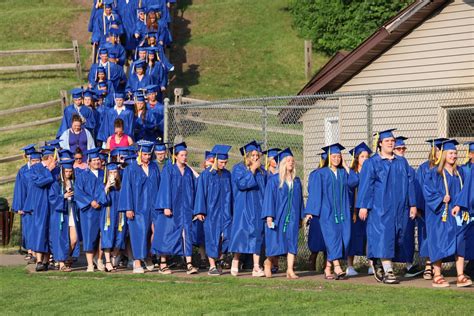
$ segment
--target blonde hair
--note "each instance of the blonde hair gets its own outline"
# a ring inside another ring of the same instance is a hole
[[[254,151],[249,151],[251,152],[247,152],[244,158],[244,163],[247,168],[252,164],[252,152]],[[261,159],[262,154],[261,153],[257,151],[258,154]]]
[[[437,170],[438,174],[443,175],[445,164],[446,166],[446,161],[447,151],[443,151],[441,154],[440,162],[438,163]],[[459,173],[457,169],[457,165],[455,163],[453,166],[453,175],[459,176]]]
[[[436,159],[437,161],[436,154],[437,150],[436,148],[432,148],[429,153],[428,159],[429,163],[429,167],[432,168],[436,165]]]
[[[286,157],[282,159],[279,164],[279,188],[282,188],[287,178],[288,172],[286,166],[287,161],[287,157]],[[296,175],[296,164],[295,166],[291,172],[289,174],[292,181],[295,179]]]

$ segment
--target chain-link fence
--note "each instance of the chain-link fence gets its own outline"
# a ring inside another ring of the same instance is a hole
[[[306,186],[308,174],[318,166],[321,147],[338,141],[347,148],[345,158],[350,163],[350,158],[347,151],[362,141],[372,146],[374,132],[397,127],[396,135],[408,137],[406,157],[415,168],[428,158],[429,146],[425,141],[432,138],[441,137],[455,138],[461,143],[474,139],[474,86],[470,87],[448,87],[444,88],[364,91],[341,93],[258,98],[209,102],[183,102],[165,107],[165,140],[176,143],[185,140],[189,148],[189,163],[193,168],[201,169],[204,158],[204,151],[212,148],[214,144],[227,144],[233,146],[229,160],[229,169],[242,159],[237,149],[253,139],[261,141],[264,148],[277,147],[283,149],[289,146],[295,154],[297,174]],[[300,242],[300,258],[305,261],[309,256],[305,233]],[[464,161],[466,150],[460,150],[460,160]]]

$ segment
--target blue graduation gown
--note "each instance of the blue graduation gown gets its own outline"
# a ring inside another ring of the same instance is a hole
[[[428,246],[427,232],[426,225],[425,206],[425,202],[423,194],[423,189],[426,175],[428,174],[430,169],[429,165],[429,161],[424,161],[418,168],[416,172],[415,193],[416,191],[416,205],[420,215],[416,220],[418,229],[418,243],[419,253],[420,257],[425,258],[429,257]]]
[[[463,188],[456,199],[455,204],[461,207],[461,209],[470,213],[470,223],[466,229],[465,236],[465,243],[466,247],[465,258],[467,260],[474,260],[474,183],[474,169],[472,164],[467,164],[462,167],[464,178],[464,184]]]
[[[266,256],[276,256],[285,255],[289,253],[296,255],[298,248],[299,227],[303,212],[303,206],[302,187],[300,179],[297,177],[294,179],[292,188],[290,190],[286,181],[281,189],[279,175],[275,173],[268,181],[266,186],[261,215],[262,219],[266,224],[266,217],[272,217],[276,228],[270,229],[265,223],[265,252]]]
[[[106,43],[104,46],[104,48],[106,48],[108,52],[108,54],[113,53],[115,53],[117,57],[117,65],[121,66],[123,67],[126,61],[126,53],[125,49],[121,44],[117,43],[116,44]]]
[[[125,249],[125,244],[128,226],[127,226],[125,214],[123,212],[119,212],[119,199],[120,191],[112,187],[107,194],[107,204],[102,209],[100,218],[101,238],[101,248],[104,249],[113,249],[111,248]],[[108,217],[110,221],[106,221]]]
[[[124,123],[124,134],[125,134],[133,138],[134,120],[134,113],[125,108],[119,115],[115,108],[104,109],[104,112],[101,126],[100,126],[97,138],[99,140],[105,142],[107,141],[108,137],[114,134],[114,122],[117,118],[121,118]]]
[[[125,49],[128,51],[135,49],[136,43],[134,36],[135,30],[135,26],[137,19],[137,10],[139,7],[139,0],[117,0],[118,12],[122,20],[123,24],[124,31],[125,37]]]
[[[445,189],[443,178],[437,171],[437,168],[433,168],[429,173],[425,179],[424,190],[426,218],[426,223],[428,235],[428,247],[430,260],[433,262],[440,260],[449,261],[453,260],[452,255],[458,255],[464,257],[465,253],[465,232],[468,226],[466,222],[461,221],[463,213],[462,210],[456,218],[451,215],[451,211],[461,190],[462,173],[460,176],[455,175],[451,175],[445,169],[443,171],[446,177],[449,193],[451,199],[448,205],[448,211],[445,222],[442,221],[443,213],[445,209],[444,197],[447,193]],[[457,223],[458,219],[461,222]]]
[[[59,128],[56,137],[59,138],[67,129],[71,128],[72,122],[72,116],[75,114],[79,114],[83,117],[86,119],[84,126],[93,134],[96,124],[95,118],[93,113],[91,109],[86,106],[82,105],[80,108],[78,113],[74,104],[69,104],[64,110],[63,117]]]
[[[40,252],[44,253],[49,252],[49,222],[50,214],[49,191],[54,179],[52,173],[41,163],[37,163],[30,168],[30,171],[27,197],[24,206],[24,211],[28,212],[32,212],[31,231],[28,240],[30,244],[29,248],[36,252]]]
[[[170,164],[163,168],[161,185],[158,192],[156,208],[158,212],[154,225],[155,229],[154,239],[152,245],[153,253],[161,255],[170,255],[191,256],[193,243],[193,222],[192,224],[194,206],[195,190],[195,178],[191,169],[186,166],[182,176],[177,164]],[[171,209],[173,215],[169,217],[164,215],[164,209]]]
[[[150,250],[150,238],[152,219],[152,213],[155,209],[156,198],[158,189],[160,187],[161,177],[160,172],[156,164],[150,162],[148,177],[145,173],[142,168],[137,162],[133,162],[124,169],[122,185],[119,200],[119,212],[134,211],[135,215],[133,220],[127,220],[130,239],[133,256],[135,260],[143,260],[148,257]],[[155,224],[155,237],[157,233],[157,230],[161,230],[161,227]]]
[[[358,172],[351,171],[349,175],[358,186],[349,189],[349,199],[351,206],[351,235],[349,245],[347,251],[347,256],[362,256],[366,254],[366,245],[367,241],[366,226],[366,222],[361,220],[358,215],[358,210],[355,206],[355,202],[357,198],[358,190],[359,176]]]
[[[351,213],[349,197],[349,188],[354,188],[357,184],[357,177],[349,177],[349,174],[342,168],[337,169],[337,179],[333,172],[329,167],[325,167],[318,172],[314,180],[317,188],[315,200],[316,208],[312,211],[311,215],[319,217],[324,240],[327,251],[327,259],[331,261],[344,258],[346,256],[351,234]]]
[[[234,166],[232,170],[232,189],[234,201],[234,211],[231,229],[231,237],[229,249],[230,252],[249,254],[261,254],[264,238],[264,225],[265,221],[262,220],[262,206],[266,183],[266,171],[262,169],[257,170],[255,175],[241,162]]]
[[[117,22],[119,26],[118,32],[121,34],[123,33],[123,27],[120,16],[116,13],[112,13],[108,19],[104,14],[102,10],[101,14],[96,14],[96,19],[93,23],[93,28],[91,40],[92,43],[99,43],[99,47],[107,43],[107,33],[110,28],[113,21]]]
[[[416,206],[416,201],[413,174],[410,172],[407,160],[403,157],[395,156],[392,160],[384,159],[377,153],[371,157],[365,162],[360,174],[358,198],[356,202],[356,208],[367,208],[369,211],[367,223],[368,258],[385,258],[390,259],[396,257],[396,251],[399,247],[402,223],[402,219],[406,213],[407,206]]]
[[[135,72],[131,73],[128,79],[127,84],[125,89],[127,92],[131,92],[136,91],[140,89],[144,89],[147,86],[152,84],[151,78],[145,73],[141,79],[140,80]]]
[[[156,136],[158,127],[155,120],[156,117],[152,111],[147,110],[144,117],[135,116],[134,131],[134,140],[140,140],[142,139],[150,141],[156,141]]]
[[[83,239],[83,251],[88,252],[93,252],[98,248],[98,244],[100,232],[100,215],[108,201],[105,193],[104,180],[104,170],[99,170],[97,178],[89,168],[77,174],[75,185],[75,201],[80,215],[81,231]],[[100,206],[98,209],[93,208],[90,203],[95,200]]]
[[[51,187],[50,194],[51,208],[49,233],[51,244],[51,250],[55,261],[63,261],[68,260],[69,256],[78,257],[80,252],[79,246],[79,242],[82,238],[79,220],[79,214],[75,203],[73,199],[71,200],[64,199],[64,192],[59,182],[55,181]],[[71,254],[70,250],[69,221],[69,208],[72,208],[73,220],[74,220],[78,241],[75,248]]]
[[[162,87],[166,88],[168,84],[168,71],[166,68],[165,64],[160,61],[157,61],[152,67],[150,66],[147,68],[146,73],[150,76],[152,85],[157,85],[161,88]]]
[[[232,218],[232,190],[231,173],[224,168],[220,174],[215,170],[210,171],[210,167],[202,172],[198,179],[194,211],[194,215],[200,214],[205,215],[204,225],[205,247],[207,255],[212,258],[218,258],[220,254],[228,251]]]
[[[320,222],[318,217],[313,217],[309,223],[308,242],[308,247],[312,253],[316,253],[320,251],[326,251],[326,247],[324,241],[321,228]],[[314,214],[317,206],[316,195],[317,189],[316,174],[322,169],[316,169],[311,172],[309,176],[308,183],[308,197],[304,214]]]
[[[20,168],[17,174],[15,181],[13,197],[12,204],[12,211],[14,212],[23,211],[28,192],[28,188],[30,168],[28,163]],[[29,234],[31,230],[32,214],[31,212],[25,213],[21,216],[22,238],[22,247],[25,249],[30,249],[28,239]]]

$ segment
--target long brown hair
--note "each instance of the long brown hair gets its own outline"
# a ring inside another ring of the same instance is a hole
[[[146,17],[146,26],[148,31],[156,31],[158,30],[158,26],[159,14],[157,14],[154,12],[150,12]],[[151,16],[153,15],[155,16],[155,20],[153,23],[151,20]]]
[[[359,156],[360,154],[354,156],[354,161],[353,159],[352,165],[350,169],[351,169],[355,172],[358,172],[359,160]]]
[[[121,184],[120,171],[119,173],[117,169],[117,177],[115,179],[115,183],[114,187],[118,192],[121,188]],[[107,172],[107,182],[108,180],[110,171],[108,169]]]
[[[147,110],[146,106],[146,102],[145,104],[140,117],[141,119],[145,119]],[[137,101],[136,103],[135,101],[134,108],[134,112],[136,118],[138,115]]]

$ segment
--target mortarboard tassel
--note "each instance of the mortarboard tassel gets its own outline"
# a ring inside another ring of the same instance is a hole
[[[141,158],[142,148],[140,148],[138,158],[137,156],[137,161],[138,165],[141,165],[142,163]]]
[[[354,167],[355,157],[355,149],[353,150],[352,159],[350,164],[350,168],[353,168]]]
[[[172,153],[172,164],[175,164],[176,157],[175,156],[175,149],[173,146]]]
[[[438,159],[435,161],[435,163],[437,166],[440,162],[443,154],[443,149],[444,145],[442,145],[441,148],[441,150],[440,150]]]
[[[265,156],[265,170],[268,170],[269,166],[268,159],[268,152]]]
[[[375,153],[377,151],[377,147],[379,139],[379,135],[378,131],[375,135],[375,137],[373,143],[373,152]]]
[[[247,154],[244,146],[243,151],[244,153],[243,158],[244,164],[245,162],[246,154]]]

